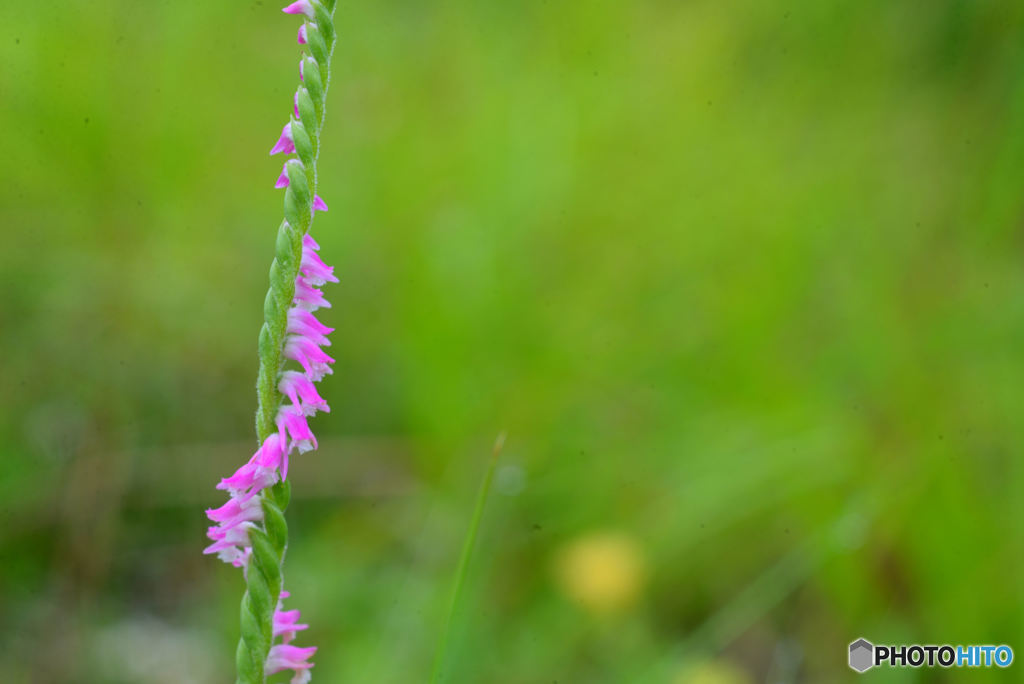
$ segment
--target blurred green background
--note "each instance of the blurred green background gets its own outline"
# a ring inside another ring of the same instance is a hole
[[[1024,650],[1024,463],[1024,5],[1003,1],[546,0],[418,3],[342,1],[319,189],[331,207],[314,230],[342,282],[328,288],[336,370],[320,387],[334,411],[313,421],[322,448],[294,460],[286,584],[311,627],[298,643],[319,646],[314,682],[426,682],[461,543],[496,434],[509,432],[454,630],[444,681],[503,684],[602,683],[725,684],[852,681],[845,648],[859,636],[877,643],[1005,643]],[[252,453],[256,337],[283,195],[272,188],[281,160],[266,155],[286,119],[297,74],[296,22],[271,2],[6,2],[0,3],[0,602],[0,681],[116,684],[231,681],[241,575],[204,555],[205,508],[222,502],[213,485]],[[1009,671],[876,671],[874,682],[1020,681],[1020,662]]]

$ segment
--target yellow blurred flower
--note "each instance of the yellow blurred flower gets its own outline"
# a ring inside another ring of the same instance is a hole
[[[617,613],[632,606],[641,594],[645,577],[644,559],[638,544],[629,536],[619,533],[607,531],[587,533],[570,542],[558,554],[555,568],[559,585],[567,596],[592,613],[603,615]]]
[[[752,679],[746,671],[725,661],[708,661],[686,667],[672,680],[672,684],[752,684]]]

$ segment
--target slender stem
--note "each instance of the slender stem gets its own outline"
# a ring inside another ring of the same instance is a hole
[[[453,621],[461,595],[482,517],[484,507],[488,497],[497,463],[504,444],[506,435],[503,431],[498,437],[494,445],[489,465],[478,493],[469,528],[464,539],[444,626],[441,632],[434,658],[430,683],[435,684],[439,681],[447,649]]]

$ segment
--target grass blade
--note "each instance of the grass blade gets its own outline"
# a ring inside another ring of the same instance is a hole
[[[489,494],[497,462],[505,442],[505,433],[501,432],[495,442],[489,465],[479,491],[469,528],[464,539],[453,587],[448,611],[435,654],[430,680],[430,684],[435,684],[439,681],[448,645],[452,624],[459,601],[481,521],[484,507]]]

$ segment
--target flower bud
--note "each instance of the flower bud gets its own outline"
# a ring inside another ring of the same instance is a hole
[[[301,161],[308,167],[312,167],[314,160],[314,153],[312,141],[304,125],[299,121],[294,121],[290,123],[290,132],[293,151],[297,153]]]

